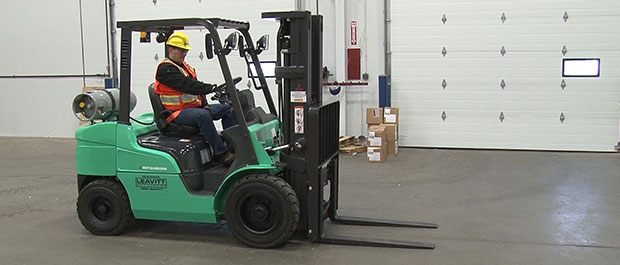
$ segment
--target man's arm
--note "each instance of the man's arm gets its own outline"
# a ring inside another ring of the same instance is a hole
[[[159,67],[156,75],[156,79],[163,84],[170,87],[178,90],[184,93],[195,95],[202,95],[212,93],[215,85],[210,84],[199,81],[186,76],[175,66],[169,63],[162,63]]]

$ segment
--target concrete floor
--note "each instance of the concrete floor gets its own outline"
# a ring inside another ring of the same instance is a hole
[[[329,231],[336,234],[434,242],[438,247],[434,250],[411,250],[323,245],[294,240],[280,249],[264,250],[246,248],[236,241],[225,226],[184,223],[144,221],[128,233],[117,237],[100,237],[89,234],[80,224],[75,214],[76,189],[74,159],[74,141],[68,139],[16,138],[0,138],[0,264],[303,264],[580,264],[620,264],[620,158],[618,154],[609,154],[401,149],[399,156],[381,164],[368,164],[363,156],[343,157],[341,169],[341,213],[348,215],[435,222],[440,225],[439,230],[329,226]]]

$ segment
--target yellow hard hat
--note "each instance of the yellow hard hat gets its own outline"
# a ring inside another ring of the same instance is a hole
[[[189,38],[187,34],[183,32],[177,31],[176,31],[169,37],[166,43],[166,45],[168,45],[179,48],[187,50],[191,50],[191,46],[189,44]]]

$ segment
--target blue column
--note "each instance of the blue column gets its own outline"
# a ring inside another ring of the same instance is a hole
[[[389,76],[382,74],[383,75],[379,75],[379,107],[383,108],[384,107],[390,107],[391,105],[391,86]]]

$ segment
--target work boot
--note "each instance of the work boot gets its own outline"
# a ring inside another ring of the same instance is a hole
[[[234,160],[235,156],[236,155],[232,152],[228,151],[227,152],[220,154],[218,154],[213,157],[213,161],[216,162],[224,164],[226,166],[230,166]]]
[[[222,163],[227,166],[230,166],[234,160],[235,159],[235,155],[234,153],[229,151],[230,152],[226,152],[223,156]]]

